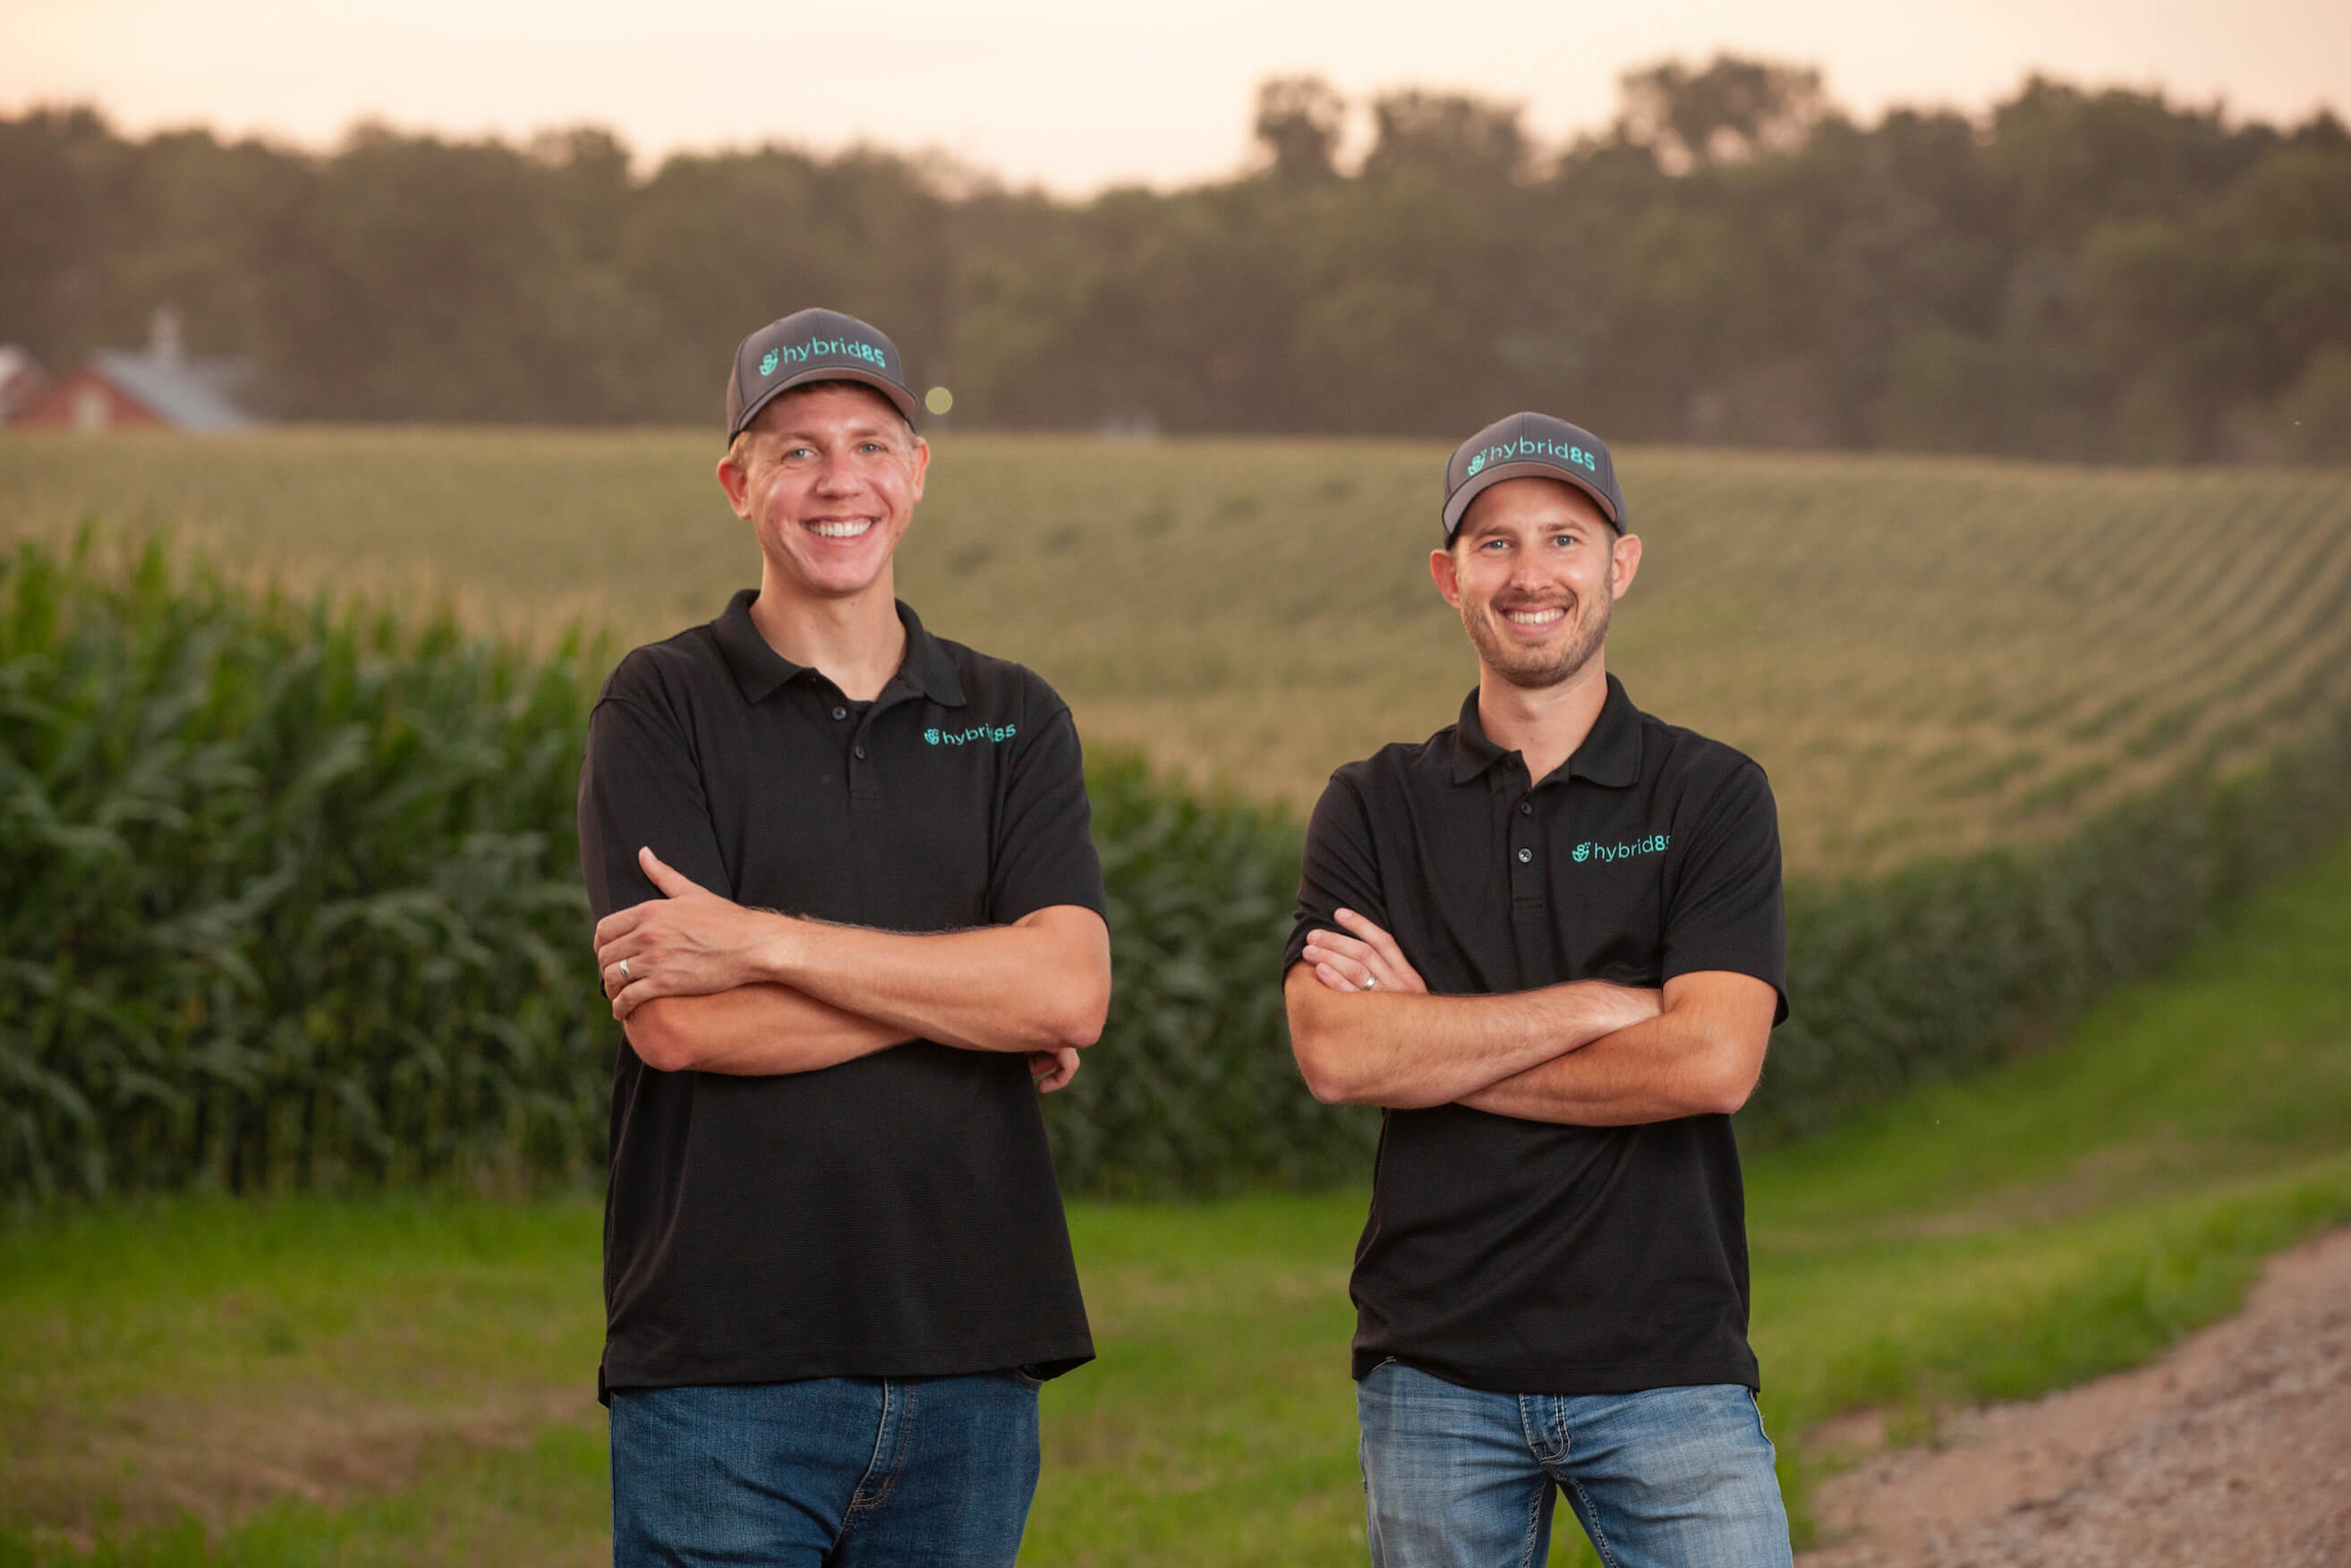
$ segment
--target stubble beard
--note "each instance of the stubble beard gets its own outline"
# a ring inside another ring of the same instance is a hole
[[[1546,689],[1569,681],[1583,672],[1603,646],[1613,615],[1613,599],[1603,593],[1588,612],[1581,599],[1570,609],[1578,629],[1566,645],[1555,654],[1513,643],[1496,622],[1502,619],[1504,606],[1491,602],[1474,609],[1466,598],[1460,607],[1461,621],[1483,664],[1510,685],[1530,690]]]

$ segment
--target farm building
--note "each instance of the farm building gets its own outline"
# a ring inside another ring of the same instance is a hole
[[[47,385],[47,376],[30,352],[14,344],[0,345],[0,425],[8,423],[19,410],[29,404]]]
[[[237,360],[192,360],[185,354],[177,313],[167,308],[156,312],[149,349],[144,352],[99,349],[81,368],[37,394],[10,420],[14,423],[94,432],[122,428],[161,428],[208,433],[246,429],[260,423],[233,400],[235,389],[248,377],[248,366]]]

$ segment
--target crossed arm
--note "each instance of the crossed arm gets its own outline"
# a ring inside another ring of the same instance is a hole
[[[761,1075],[814,1071],[922,1038],[967,1050],[1026,1053],[1042,1091],[1059,1089],[1078,1069],[1079,1051],[1098,1038],[1106,1013],[1111,978],[1107,928],[1094,911],[1075,905],[1050,905],[1008,925],[940,934],[905,934],[831,925],[745,907],[702,888],[643,849],[639,862],[664,896],[617,912],[599,923],[594,938],[605,988],[638,1056],[656,1070]]]
[[[1778,998],[1768,982],[1729,971],[1702,971],[1669,978],[1660,991],[1586,980],[1501,996],[1433,997],[1386,932],[1353,911],[1341,910],[1340,931],[1316,930],[1284,981],[1294,1051],[1307,1083],[1319,1100],[1404,1109],[1457,1103],[1505,1116],[1568,1124],[1621,1125],[1739,1110],[1759,1079]]]

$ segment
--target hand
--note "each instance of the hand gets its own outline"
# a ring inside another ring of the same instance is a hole
[[[1075,1048],[1062,1047],[1052,1051],[1032,1052],[1028,1057],[1029,1070],[1040,1094],[1052,1092],[1067,1085],[1080,1070],[1081,1053]]]
[[[1335,911],[1335,918],[1347,934],[1311,929],[1302,957],[1312,965],[1315,977],[1329,988],[1343,992],[1368,990],[1426,993],[1426,987],[1389,934],[1358,913],[1343,908]]]
[[[624,1020],[642,1003],[664,996],[716,994],[768,977],[758,957],[777,937],[778,916],[746,908],[703,888],[662,862],[648,847],[639,851],[640,865],[664,896],[615,913],[597,924],[594,938],[605,993],[611,1000],[614,1018]]]

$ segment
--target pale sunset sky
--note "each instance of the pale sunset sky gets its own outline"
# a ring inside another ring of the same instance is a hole
[[[647,163],[670,152],[781,141],[828,151],[858,140],[904,151],[937,149],[1007,181],[1081,195],[1120,182],[1170,185],[1230,172],[1249,155],[1248,121],[1255,85],[1267,75],[1317,72],[1357,100],[1396,85],[1468,90],[1524,105],[1531,127],[1552,141],[1605,125],[1615,112],[1618,73],[1672,56],[1698,64],[1720,50],[1821,67],[1832,99],[1866,120],[1896,102],[1980,110],[2037,69],[2076,83],[2153,88],[2242,117],[2297,121],[2323,106],[2351,119],[2351,0],[1651,0],[1612,5],[1495,0],[1484,5],[1202,0],[1159,7],[1056,0],[0,0],[0,113],[42,104],[94,103],[129,132],[195,123],[324,148],[362,117],[410,131],[511,137],[585,121],[613,128]]]

